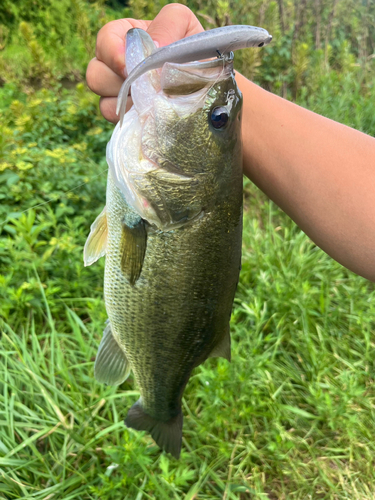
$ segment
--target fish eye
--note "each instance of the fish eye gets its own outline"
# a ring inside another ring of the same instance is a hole
[[[221,107],[216,107],[211,111],[211,115],[210,117],[211,123],[215,129],[219,129],[224,127],[228,121],[229,117],[228,111],[226,107],[220,106]]]

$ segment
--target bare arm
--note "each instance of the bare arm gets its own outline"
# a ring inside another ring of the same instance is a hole
[[[375,139],[365,134],[314,113],[272,94],[255,85],[239,74],[237,80],[244,96],[243,127],[244,173],[297,223],[315,243],[341,264],[368,279],[375,281]]]
[[[237,81],[244,97],[243,123],[244,173],[297,223],[316,244],[343,265],[368,279],[375,281],[375,139],[357,131],[304,109],[262,89],[237,73]],[[117,95],[125,74],[124,59],[124,41],[126,33],[132,26],[147,29],[150,35],[162,46],[204,30],[189,8],[176,4],[170,4],[163,8],[152,23],[130,19],[110,22],[99,32],[96,51],[97,57],[90,62],[87,72],[87,81],[92,90],[102,96],[101,109],[103,116],[113,122],[119,121],[115,113]]]

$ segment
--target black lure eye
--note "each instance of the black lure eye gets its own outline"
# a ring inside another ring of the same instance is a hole
[[[228,112],[227,108],[223,107],[215,107],[211,112],[211,122],[214,128],[219,129],[224,127],[228,121],[229,115],[228,117]]]

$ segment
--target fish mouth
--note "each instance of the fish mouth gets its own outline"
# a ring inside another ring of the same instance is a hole
[[[185,63],[164,63],[161,69],[151,71],[137,79],[132,87],[133,107],[125,116],[123,127],[118,124],[107,148],[107,161],[114,181],[129,206],[153,227],[166,231],[178,228],[191,220],[195,220],[204,212],[189,208],[181,220],[170,214],[165,195],[159,193],[167,183],[172,191],[177,185],[184,189],[196,182],[190,175],[184,175],[173,161],[166,157],[164,139],[168,132],[171,137],[170,142],[178,141],[179,124],[196,114],[204,107],[211,88],[221,82],[233,77],[233,55],[201,61]],[[158,187],[152,184],[159,181]]]
[[[191,94],[213,85],[222,80],[229,78],[233,73],[233,52],[230,53],[220,57],[203,61],[199,61],[181,64],[168,62],[164,64],[161,73],[160,81],[162,91],[168,96],[182,96]]]

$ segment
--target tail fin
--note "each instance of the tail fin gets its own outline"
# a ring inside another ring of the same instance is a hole
[[[180,455],[182,440],[182,430],[183,418],[182,411],[175,417],[166,422],[158,420],[145,413],[142,407],[140,400],[138,400],[130,409],[126,418],[125,421],[126,426],[138,430],[144,430],[149,432],[159,447],[163,450],[169,453],[178,459]]]

